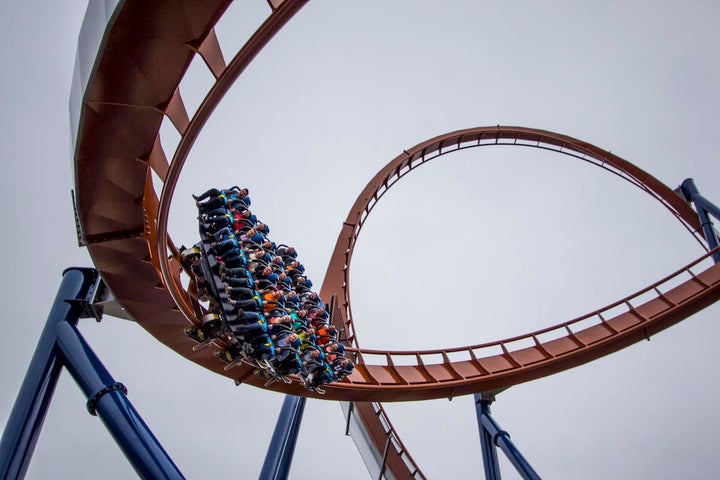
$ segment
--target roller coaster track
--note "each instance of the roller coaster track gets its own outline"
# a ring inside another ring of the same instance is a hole
[[[244,366],[227,371],[211,349],[193,350],[193,341],[183,333],[188,324],[199,324],[198,308],[182,285],[178,251],[168,234],[167,225],[174,189],[193,143],[225,93],[272,37],[308,2],[304,0],[270,0],[270,15],[227,64],[213,29],[231,2],[224,0],[157,2],[129,1],[119,3],[107,25],[95,63],[83,81],[84,96],[78,121],[75,151],[75,197],[82,245],[86,245],[95,265],[120,304],[144,329],[178,353],[213,372],[261,388],[265,383]],[[495,342],[439,350],[417,351],[379,351],[360,348],[350,302],[349,274],[353,250],[364,222],[383,194],[404,176],[431,159],[468,148],[491,146],[520,146],[550,150],[597,165],[636,185],[667,208],[693,236],[701,240],[700,225],[694,210],[671,189],[629,162],[587,143],[560,134],[528,128],[495,126],[474,128],[443,134],[404,151],[379,172],[360,194],[342,227],[320,294],[335,299],[334,320],[343,331],[357,366],[355,373],[341,383],[329,385],[324,399],[358,402],[407,401],[452,397],[501,389],[575,367],[611,353],[646,338],[690,316],[720,298],[720,265],[710,265],[707,254],[642,290],[581,317],[523,335]],[[393,438],[391,469],[397,478],[419,474],[380,408],[360,403],[361,414],[379,451]],[[180,92],[180,83],[196,54],[202,58],[216,80],[193,115],[188,114]],[[181,138],[170,160],[161,145],[159,131],[165,117],[175,126]],[[272,384],[269,389],[295,395],[316,396],[298,384]],[[157,192],[153,177],[161,181],[161,192]]]
[[[384,351],[361,349],[357,344],[350,299],[349,274],[354,247],[364,222],[381,197],[403,177],[427,161],[464,149],[491,146],[517,146],[545,149],[578,158],[607,170],[642,189],[662,204],[701,242],[700,224],[696,214],[676,193],[647,173],[607,151],[564,135],[529,128],[494,126],[457,131],[436,137],[403,152],[376,174],[357,199],[344,223],[320,295],[342,299],[338,317],[349,341],[354,345],[359,370],[348,382],[337,386],[336,390],[368,392],[372,401],[401,400],[448,397],[501,389],[574,367],[626,347],[674,324],[717,300],[720,293],[720,267],[715,265],[703,270],[699,265],[709,257],[709,253],[655,283],[612,304],[572,320],[540,330],[500,341],[448,349],[425,351]],[[386,396],[385,389],[394,393]]]

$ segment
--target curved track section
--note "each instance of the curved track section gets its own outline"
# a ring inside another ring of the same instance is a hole
[[[199,323],[189,295],[181,288],[176,250],[167,235],[167,214],[174,186],[193,140],[225,91],[263,46],[305,2],[287,2],[280,5],[226,67],[212,27],[227,6],[227,1],[206,2],[198,9],[193,2],[148,11],[142,2],[125,2],[106,32],[103,49],[87,87],[76,146],[76,197],[83,238],[95,263],[120,303],[144,328],[178,353],[220,374],[261,387],[261,381],[252,377],[249,367],[225,371],[210,349],[193,352],[191,340],[182,333],[188,322]],[[683,319],[718,299],[720,295],[719,266],[703,269],[697,261],[644,290],[580,318],[525,335],[486,344],[419,352],[356,350],[357,371],[344,382],[329,387],[325,399],[353,401],[407,401],[449,397],[503,388],[564,370],[608,354],[640,340]],[[441,155],[467,148],[494,145],[517,145],[554,150],[596,164],[637,185],[658,200],[692,232],[698,235],[699,225],[694,211],[668,187],[633,165],[601,149],[569,137],[541,130],[500,126],[470,129],[442,135],[408,149],[382,169],[361,193],[343,227],[320,295],[337,299],[336,320],[347,333],[348,342],[357,346],[348,282],[353,249],[365,219],[388,188],[416,167]],[[200,54],[218,79],[191,120],[186,112],[177,86],[195,53]],[[183,137],[169,164],[157,135],[164,114],[171,120]],[[289,385],[272,385],[270,389],[298,395],[315,396],[296,383]],[[159,198],[153,188],[152,174],[162,179],[163,188]],[[150,60],[154,58],[168,58],[160,65]],[[157,31],[168,33],[157,38]]]
[[[159,340],[177,352],[210,369],[239,381],[261,386],[263,382],[252,377],[252,369],[242,367],[225,374],[211,350],[192,352],[193,343],[183,332],[189,321],[199,323],[191,299],[180,285],[180,267],[177,250],[165,233],[168,224],[157,221],[162,207],[168,209],[179,171],[192,144],[209,115],[236,78],[264,46],[306,2],[302,1],[270,1],[270,15],[227,65],[213,29],[230,2],[226,0],[166,2],[159,4],[127,0],[118,7],[105,31],[102,46],[88,80],[79,116],[75,149],[76,197],[81,243],[87,246],[94,263],[118,301],[139,324]],[[195,55],[200,55],[217,80],[192,118],[185,109],[179,86]],[[160,142],[159,130],[165,117],[172,122],[182,139],[170,162]],[[162,191],[157,193],[153,180],[162,184]]]
[[[265,44],[305,4],[307,0],[269,0],[270,15],[228,65],[213,28],[229,4],[228,0],[204,2],[201,9],[192,0],[163,4],[127,0],[121,3],[89,4],[81,35],[71,98],[71,125],[75,147],[76,199],[79,243],[88,248],[95,265],[125,311],[154,336],[184,356],[192,355],[195,362],[222,374],[213,355],[192,354],[193,343],[183,332],[189,321],[198,322],[186,293],[179,288],[179,265],[176,249],[164,234],[158,242],[158,219],[163,204],[167,213],[177,177],[195,137],[227,89]],[[405,448],[380,405],[357,403],[348,429],[371,471],[385,469],[387,478],[425,478]],[[184,107],[179,85],[191,61],[198,54],[217,81],[191,120]],[[164,120],[170,120],[182,138],[170,164],[160,142],[160,126]],[[256,379],[247,368],[240,367],[231,372],[236,381]],[[164,186],[159,199],[153,177]],[[383,447],[389,446],[383,461]]]
[[[549,150],[568,155],[601,167],[640,188],[664,205],[702,244],[702,236],[697,215],[676,193],[647,173],[615,155],[582,141],[560,134],[529,128],[493,126],[457,131],[436,137],[403,152],[376,174],[357,199],[343,225],[321,292],[322,296],[340,299],[335,319],[340,319],[348,342],[356,347],[357,373],[349,378],[349,384],[339,384],[336,389],[369,392],[361,398],[379,401],[389,398],[395,401],[447,397],[501,389],[577,366],[621,349],[672,325],[720,299],[720,265],[705,266],[708,254],[644,289],[612,304],[583,316],[548,328],[496,342],[433,351],[381,351],[358,348],[350,300],[349,274],[353,251],[364,222],[381,197],[401,178],[429,160],[464,149],[488,146],[519,146]],[[376,391],[384,389],[394,394],[375,395]]]
[[[175,184],[193,142],[224,93],[269,40],[307,2],[300,0],[270,0],[271,14],[227,65],[213,29],[230,2],[223,0],[165,2],[148,7],[147,2],[126,0],[114,11],[92,71],[88,73],[84,97],[78,119],[75,158],[76,198],[81,244],[86,245],[98,270],[124,309],[153,336],[188,359],[234,380],[262,387],[263,383],[246,366],[226,371],[211,349],[192,351],[193,342],[183,333],[189,322],[199,324],[197,307],[181,286],[178,253],[167,233],[167,219]],[[694,211],[669,188],[635,166],[603,150],[570,137],[534,129],[498,126],[470,129],[441,135],[404,152],[378,173],[361,194],[344,223],[320,294],[335,301],[334,319],[345,332],[348,344],[355,346],[356,372],[342,383],[329,386],[324,399],[354,401],[407,401],[449,397],[504,388],[564,370],[614,352],[676,323],[720,299],[720,265],[707,266],[706,255],[647,288],[575,320],[524,335],[486,344],[419,352],[361,350],[358,346],[350,302],[349,273],[353,250],[364,221],[385,192],[414,168],[441,155],[467,148],[494,145],[518,145],[558,151],[595,164],[638,186],[663,204],[692,233],[700,239],[700,226]],[[200,55],[217,80],[193,116],[186,111],[178,86],[195,55]],[[170,119],[182,138],[170,162],[161,145],[159,133],[164,118]],[[317,396],[296,384],[272,384],[270,389],[303,396]],[[362,413],[362,417],[386,418],[378,410]],[[390,425],[379,437],[396,440]],[[158,179],[163,188],[157,192],[152,178]],[[394,443],[394,449],[402,455],[404,448]]]
[[[195,321],[186,294],[179,289],[179,266],[175,249],[169,239],[159,243],[157,230],[160,202],[152,180],[153,176],[170,186],[165,192],[166,213],[175,183],[167,178],[177,177],[195,137],[222,95],[264,45],[307,1],[301,0],[270,0],[271,14],[228,65],[212,28],[230,1],[205,2],[201,12],[189,2],[177,2],[172,6],[126,1],[116,9],[117,4],[90,4],[83,29],[71,100],[71,124],[76,142],[75,171],[80,244],[87,246],[97,268],[124,309],[154,336],[184,356],[190,354],[194,345],[182,332],[190,319]],[[424,478],[379,405],[358,403],[349,430],[370,470],[384,469],[395,478]],[[217,81],[191,121],[184,108],[179,85],[189,64],[196,55],[200,56]],[[169,119],[180,133],[182,140],[170,165],[160,141],[159,128],[164,119]],[[194,355],[196,363],[217,370],[217,359],[211,355]],[[231,372],[237,382],[250,375],[250,371],[241,367]],[[168,246],[173,260],[160,262],[158,258],[165,259]],[[384,461],[383,456],[385,444],[389,447]],[[161,65],[153,58],[164,58]]]

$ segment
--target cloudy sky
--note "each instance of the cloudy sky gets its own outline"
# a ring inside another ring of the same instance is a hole
[[[720,204],[720,123],[718,2],[594,1],[314,1],[304,8],[253,63],[212,117],[192,152],[174,200],[170,232],[176,243],[191,244],[198,237],[191,195],[212,186],[248,185],[252,192],[254,212],[271,226],[273,241],[295,244],[315,285],[320,285],[342,222],[357,195],[374,173],[403,150],[441,133],[481,125],[520,125],[563,133],[606,148],[674,187],[691,176],[706,197]],[[404,179],[382,199],[366,224],[356,248],[351,277],[353,309],[360,342],[370,348],[415,349],[455,346],[500,339],[576,318],[642,288],[697,258],[703,250],[670,214],[646,194],[602,170],[564,156],[537,150],[498,148],[475,149],[437,159]],[[644,342],[579,368],[512,388],[499,395],[492,414],[541,476],[555,479],[654,478],[712,479],[720,466],[720,419],[715,400],[720,392],[715,342],[720,330],[717,304]],[[78,35],[86,6],[84,1],[48,2],[0,2],[0,57],[5,73],[1,78],[2,220],[7,229],[3,298],[5,343],[0,352],[0,425],[8,417],[65,267],[92,265],[86,251],[77,245],[70,193],[73,186],[68,101]],[[130,399],[187,478],[254,478],[260,470],[283,396],[220,378],[170,351],[133,323],[108,317],[100,323],[85,319],[80,329],[116,379],[128,386]],[[68,374],[63,374],[26,478],[132,479],[132,470],[97,418],[87,415],[84,398]],[[482,478],[480,451],[471,396],[419,403],[384,404],[404,442],[429,478]],[[311,400],[307,405],[291,478],[311,478],[321,466],[348,480],[369,478],[335,403]],[[234,3],[216,30],[227,52],[240,45],[267,14],[264,0]],[[196,61],[180,89],[190,109],[198,105],[211,75]],[[163,142],[169,152],[177,136],[163,127]],[[519,478],[505,461],[503,478]]]

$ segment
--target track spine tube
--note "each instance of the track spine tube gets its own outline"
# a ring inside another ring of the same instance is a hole
[[[0,479],[13,480],[24,478],[41,430],[62,366],[55,349],[56,333],[56,326],[60,324],[75,325],[84,312],[82,304],[97,277],[97,272],[90,268],[69,268],[64,271],[61,283],[47,319],[4,431],[0,444]]]
[[[151,480],[176,479],[185,479],[181,473],[125,395],[126,391],[110,374],[74,325],[67,322],[61,322],[56,325],[57,349],[69,372],[88,399],[87,407],[91,414],[97,414],[113,437],[140,478]]]
[[[288,478],[305,406],[306,398],[286,395],[273,434],[260,475],[258,480],[284,480]]]

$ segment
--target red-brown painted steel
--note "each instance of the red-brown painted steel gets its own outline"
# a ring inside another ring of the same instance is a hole
[[[307,1],[269,1],[271,15],[227,65],[212,28],[228,6],[229,0],[151,2],[127,0],[106,32],[104,45],[84,97],[75,155],[77,208],[83,236],[95,265],[116,297],[139,324],[166,345],[187,358],[223,376],[262,388],[263,380],[254,377],[247,366],[225,371],[211,348],[192,351],[193,342],[183,333],[189,323],[198,323],[198,307],[181,285],[177,252],[167,233],[168,214],[174,188],[193,142],[224,93],[269,40]],[[694,211],[668,187],[623,159],[577,139],[537,129],[495,126],[474,128],[441,135],[405,151],[380,171],[360,194],[341,229],[321,291],[323,298],[335,297],[339,303],[337,322],[347,330],[357,363],[357,371],[344,382],[329,386],[324,399],[354,401],[408,401],[455,396],[499,389],[565,370],[619,350],[676,323],[720,299],[720,266],[691,265],[670,277],[685,276],[678,286],[665,288],[664,280],[646,290],[656,293],[650,301],[636,302],[637,294],[576,320],[514,338],[488,344],[420,352],[392,352],[365,350],[358,347],[347,282],[354,245],[364,222],[380,198],[398,180],[429,159],[461,149],[499,144],[543,148],[574,156],[610,170],[646,191],[664,205],[696,237],[700,229]],[[196,112],[187,113],[178,86],[195,54],[200,55],[217,80]],[[160,124],[166,115],[182,136],[170,163],[159,141]],[[377,450],[382,448],[387,437],[375,410],[359,408]],[[396,476],[406,478],[412,474],[400,458],[402,447],[389,460]],[[297,384],[275,384],[269,389],[297,395],[317,396]],[[607,318],[602,313],[625,304],[626,312]],[[153,172],[163,185],[159,196],[152,183]],[[590,319],[596,322],[589,327],[575,328]]]
[[[176,87],[195,52],[189,45],[213,44],[205,41],[228,2],[216,1],[196,10],[192,1],[148,12],[143,2],[127,2],[111,27],[93,79],[86,94],[77,149],[77,201],[82,230],[93,260],[119,301],[142,326],[168,346],[216,373],[258,386],[262,384],[243,367],[225,371],[210,349],[192,352],[192,342],[182,332],[189,322],[198,322],[190,297],[180,286],[178,261],[166,257],[174,249],[167,234],[167,215],[174,186],[195,136],[236,76],[304,2],[283,2],[224,70],[198,111],[189,120]],[[641,318],[633,312],[548,342],[539,341],[541,331],[527,334],[537,345],[514,351],[511,338],[488,345],[422,352],[379,352],[357,349],[358,369],[345,383],[328,387],[325,399],[356,401],[398,401],[448,397],[502,388],[563,370],[608,354],[669,326],[717,300],[719,293],[716,266],[697,276],[708,279],[703,286],[690,280],[668,294],[677,297],[675,304],[667,306],[661,296],[636,309],[658,312]],[[353,249],[364,220],[385,191],[416,166],[439,155],[466,148],[503,144],[553,149],[608,168],[649,192],[693,232],[699,227],[694,211],[670,189],[639,168],[597,147],[560,134],[528,128],[492,126],[469,129],[441,135],[405,151],[381,170],[361,193],[343,225],[320,295],[337,297],[340,301],[343,323],[357,347],[347,282]],[[161,119],[165,113],[184,135],[169,165],[157,139]],[[300,395],[315,396],[298,385],[275,385],[269,389]],[[151,181],[151,169],[164,180],[162,194],[158,200]],[[450,361],[448,354],[460,352],[468,355],[466,360]],[[486,355],[478,353],[492,345],[501,353]],[[437,353],[444,357],[441,363],[423,360]],[[161,65],[150,62],[149,58],[167,58]],[[147,42],[157,30],[168,33]],[[607,328],[616,323],[622,328]]]
[[[228,66],[212,28],[230,1],[205,2],[200,15],[189,13],[197,4],[192,2],[149,2],[126,1],[105,33],[106,39],[84,97],[76,147],[76,187],[82,244],[87,244],[93,261],[121,304],[150,333],[182,355],[192,355],[195,362],[222,374],[211,349],[192,353],[192,342],[183,334],[189,306],[192,321],[202,313],[200,306],[192,303],[185,292],[176,292],[175,299],[162,285],[179,285],[179,266],[176,259],[161,264],[166,249],[176,253],[171,241],[157,242],[159,202],[152,180],[153,173],[164,183],[178,174],[196,134],[233,81],[276,32],[305,4],[306,0],[268,1],[273,12]],[[193,54],[198,53],[218,81],[191,121],[177,88]],[[387,467],[396,478],[422,478],[422,474],[390,425],[394,441],[387,457]],[[184,139],[173,156],[174,174],[160,141],[159,130],[163,115],[167,116]],[[370,405],[358,404],[356,414],[371,432],[384,432],[383,422]],[[255,380],[248,368],[239,368],[226,375],[240,381]],[[168,208],[174,186],[173,180],[164,196]],[[372,444],[376,451],[383,447]]]

